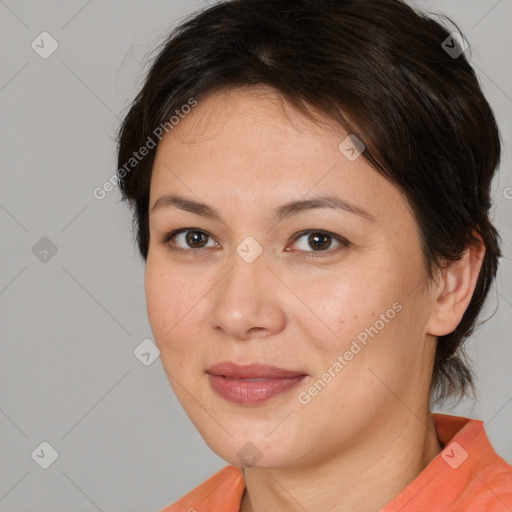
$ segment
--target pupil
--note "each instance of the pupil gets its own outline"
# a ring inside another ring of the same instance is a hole
[[[312,247],[316,247],[318,249],[323,249],[327,248],[330,244],[330,236],[328,235],[316,233],[317,234],[310,234],[308,240]],[[197,246],[198,244],[201,248],[205,243],[205,234],[201,232],[197,231],[192,231],[187,233],[186,239],[187,243],[192,246]]]
[[[320,249],[328,247],[330,245],[329,242],[330,237],[329,235],[321,234],[315,233],[317,234],[310,234],[308,241],[313,247],[315,246]],[[324,242],[325,243],[319,243],[323,238]]]
[[[197,231],[192,231],[187,233],[186,240],[189,245],[194,246],[194,244],[199,244],[201,247],[205,244],[201,244],[201,240],[200,239],[205,237],[205,234]]]

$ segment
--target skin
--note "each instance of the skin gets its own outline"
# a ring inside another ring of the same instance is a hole
[[[207,204],[220,212],[223,222],[172,206],[159,208],[150,214],[150,241],[145,278],[148,317],[166,374],[178,400],[211,449],[229,463],[242,467],[237,453],[249,442],[262,454],[253,466],[245,468],[246,489],[240,510],[260,512],[271,510],[346,511],[376,511],[403,490],[441,450],[429,409],[429,393],[437,336],[449,333],[458,325],[473,293],[484,252],[483,246],[470,248],[463,259],[431,282],[426,279],[418,227],[403,195],[361,157],[350,162],[337,147],[348,134],[327,119],[317,123],[301,114],[271,90],[263,88],[221,90],[203,99],[158,145],[151,181],[150,210],[161,195],[174,194]],[[260,362],[308,374],[300,386],[257,406],[242,406],[226,401],[211,389],[206,371],[212,364],[228,360],[241,364]],[[308,390],[351,345],[352,341],[398,302],[402,307],[329,383],[305,405],[298,400],[298,393]],[[287,202],[326,194],[335,194],[370,212],[373,222],[350,212],[331,208],[311,209],[273,223],[269,212]],[[248,235],[254,238],[264,251],[253,263],[247,263],[235,250]],[[293,239],[300,230],[325,231],[345,238],[350,244],[342,247],[334,238],[321,239],[324,249],[308,243],[308,235]],[[208,234],[187,244],[184,233],[165,244],[161,240],[168,231],[193,227]],[[197,251],[190,255],[170,251],[170,246]]]

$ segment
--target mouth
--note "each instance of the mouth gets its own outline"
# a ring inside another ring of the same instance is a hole
[[[226,400],[236,404],[245,406],[258,405],[276,396],[286,392],[297,386],[307,377],[306,373],[287,370],[270,365],[260,364],[239,365],[231,362],[223,362],[210,367],[207,371],[211,387],[216,393]]]

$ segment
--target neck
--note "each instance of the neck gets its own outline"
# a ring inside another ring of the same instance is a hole
[[[383,507],[413,481],[442,450],[431,415],[428,411],[423,417],[409,414],[405,417],[395,418],[389,424],[369,433],[369,438],[348,450],[343,450],[314,463],[289,467],[267,469],[257,468],[246,468],[243,473],[246,487],[242,501],[240,512],[262,512],[270,510],[304,511],[313,512],[329,510],[333,512],[373,512]]]

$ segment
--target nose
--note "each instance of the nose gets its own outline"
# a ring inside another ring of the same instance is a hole
[[[248,263],[234,253],[231,263],[231,268],[212,291],[213,295],[212,308],[209,319],[211,328],[222,333],[226,337],[241,341],[253,338],[266,337],[281,332],[286,326],[286,315],[280,295],[279,282],[267,266],[267,261],[263,254],[254,262]]]

